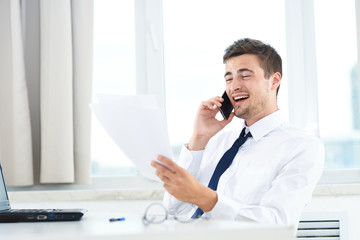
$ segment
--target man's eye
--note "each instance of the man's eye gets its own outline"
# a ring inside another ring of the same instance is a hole
[[[229,78],[224,80],[227,82],[228,82],[232,80],[232,78]]]
[[[243,75],[242,77],[245,79],[247,79],[251,77],[250,75]]]

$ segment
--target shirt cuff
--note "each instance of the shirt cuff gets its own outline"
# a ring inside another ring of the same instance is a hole
[[[208,214],[211,215],[212,218],[219,219],[225,219],[229,220],[231,219],[235,219],[234,209],[231,207],[230,206],[234,204],[233,201],[221,195],[218,195],[218,201],[214,207]]]
[[[204,152],[204,150],[196,151],[192,151],[188,150],[187,145],[188,144],[184,144],[182,147],[179,157],[179,160],[178,165],[179,165],[184,168],[191,172],[193,171],[191,170],[198,170],[200,166],[201,160],[203,156]]]

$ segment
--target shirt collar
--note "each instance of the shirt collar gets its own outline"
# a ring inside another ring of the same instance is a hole
[[[273,113],[261,119],[249,127],[246,126],[244,121],[244,127],[246,127],[246,134],[250,131],[254,140],[257,141],[269,133],[276,128],[280,126],[284,123],[285,123],[285,119],[283,115],[281,110],[278,110]]]

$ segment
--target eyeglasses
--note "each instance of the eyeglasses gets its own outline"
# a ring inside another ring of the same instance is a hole
[[[144,225],[153,224],[158,224],[162,223],[166,220],[171,219],[173,219],[182,223],[188,223],[193,221],[197,219],[190,218],[189,216],[171,215],[170,216],[164,206],[160,203],[151,203],[146,209],[142,220],[144,224]]]

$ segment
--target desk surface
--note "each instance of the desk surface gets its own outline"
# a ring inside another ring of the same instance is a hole
[[[143,213],[148,205],[155,201],[128,201],[120,200],[118,201],[86,201],[64,202],[40,202],[18,203],[12,204],[12,208],[86,208],[88,211],[84,216],[81,221],[75,222],[54,222],[32,223],[4,223],[0,224],[0,228],[1,236],[6,236],[6,239],[45,239],[49,240],[54,239],[128,239],[136,240],[141,239],[151,240],[159,240],[166,239],[183,240],[200,239],[215,240],[224,239],[228,240],[235,239],[260,239],[289,240],[294,239],[293,227],[269,226],[228,221],[206,220],[197,220],[190,223],[180,223],[174,220],[168,220],[161,224],[151,224],[147,226],[143,225],[142,220]],[[109,219],[115,217],[125,217],[126,221],[116,222],[109,222]]]

